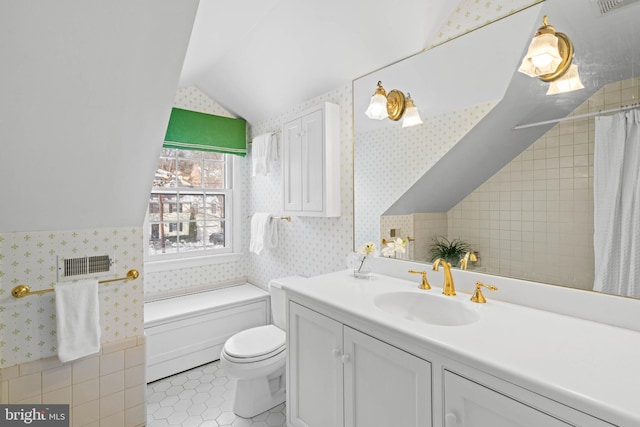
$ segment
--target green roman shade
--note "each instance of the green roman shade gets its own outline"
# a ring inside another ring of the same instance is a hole
[[[242,119],[235,119],[186,110],[173,107],[171,114],[165,138],[164,147],[182,149],[225,153],[246,156],[246,121]]]

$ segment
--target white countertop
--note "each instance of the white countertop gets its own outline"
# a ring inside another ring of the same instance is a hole
[[[474,366],[498,377],[592,415],[622,426],[640,426],[640,332],[494,300],[491,291],[483,291],[488,301],[485,305],[469,301],[470,295],[461,293],[453,297],[443,296],[439,287],[426,291],[417,288],[418,279],[411,281],[375,274],[368,280],[356,279],[346,270],[302,280],[299,284],[288,284],[283,287],[293,296],[298,295],[316,300],[323,304],[374,324],[391,329],[408,341],[428,343],[440,354]],[[455,298],[478,312],[481,320],[465,326],[440,326],[404,319],[381,310],[372,302],[375,296],[389,291],[428,292],[442,298]]]

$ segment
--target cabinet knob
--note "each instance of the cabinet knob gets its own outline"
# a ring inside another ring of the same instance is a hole
[[[458,426],[458,422],[457,417],[454,413],[447,413],[445,416],[445,426],[448,427],[456,427]]]
[[[348,354],[344,354],[343,356],[342,354],[342,362],[344,363],[348,363],[350,359],[350,356]]]

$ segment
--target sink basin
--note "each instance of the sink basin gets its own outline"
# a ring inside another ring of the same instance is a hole
[[[382,294],[374,297],[374,304],[380,309],[388,313],[402,317],[409,320],[430,324],[448,326],[459,326],[471,324],[479,320],[479,314],[471,308],[461,302],[450,297],[430,294],[426,292],[419,293],[415,292],[393,292]]]

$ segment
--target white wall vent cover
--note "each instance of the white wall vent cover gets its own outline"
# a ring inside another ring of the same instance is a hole
[[[639,0],[592,0],[592,2],[596,7],[600,14],[603,15],[627,5],[637,2]]]
[[[103,276],[113,272],[113,260],[107,255],[97,255],[74,258],[67,258],[59,256],[57,261],[58,267],[58,281],[67,281],[99,276]]]

